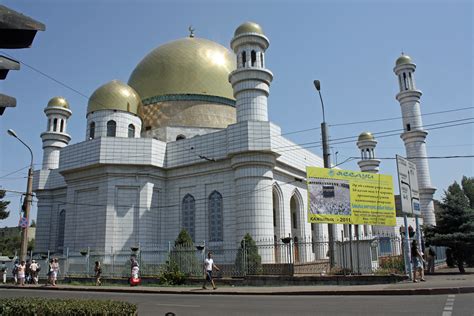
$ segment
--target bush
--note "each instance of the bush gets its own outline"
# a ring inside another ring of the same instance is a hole
[[[258,248],[256,244],[251,235],[247,233],[241,242],[241,247],[238,251],[235,262],[235,267],[245,274],[262,274],[263,270],[261,262],[261,257],[258,253]]]
[[[68,299],[33,298],[29,297],[27,298],[4,298],[0,300],[0,315],[4,316],[15,315],[31,316],[35,315],[39,316],[48,315],[114,315],[137,315],[137,305],[126,302],[94,300]]]
[[[180,271],[178,264],[172,260],[168,260],[163,267],[159,275],[159,282],[160,284],[171,285],[179,285],[184,284],[186,277],[184,273]]]

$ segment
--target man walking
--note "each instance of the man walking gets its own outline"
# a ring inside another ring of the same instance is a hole
[[[207,289],[206,286],[208,281],[210,282],[214,290],[218,289],[215,285],[212,275],[213,268],[217,270],[218,271],[220,270],[214,263],[211,252],[208,252],[208,256],[204,261],[205,278],[204,283],[202,287],[203,289]]]

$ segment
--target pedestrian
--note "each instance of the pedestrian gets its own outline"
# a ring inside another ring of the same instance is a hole
[[[413,269],[413,282],[418,282],[417,277],[417,271],[419,271],[420,277],[420,281],[425,282],[424,275],[423,263],[424,264],[423,254],[419,248],[418,249],[418,244],[416,239],[415,238],[412,242],[411,249],[411,257]]]
[[[28,260],[26,261],[25,278],[25,284],[30,284],[31,282],[31,277],[30,264],[31,264],[30,260]]]
[[[6,263],[3,261],[1,266],[2,278],[4,284],[6,284],[7,268]]]
[[[37,276],[38,274],[38,269],[39,267],[36,261],[37,260],[32,260],[32,261],[29,268],[30,270],[30,279],[31,277],[30,283],[35,284],[39,283],[38,282]]]
[[[428,246],[427,254],[427,262],[428,260],[427,270],[429,274],[434,274],[435,270],[435,265],[436,253],[433,247],[434,246]]]
[[[101,265],[99,261],[97,261],[95,262],[94,273],[95,271],[96,286],[100,286],[101,284],[101,276],[102,272]]]
[[[54,262],[53,258],[50,258],[48,264],[47,281],[47,285],[53,285],[53,280],[52,282],[53,276],[53,264]]]
[[[135,256],[133,256],[130,258],[131,264],[131,269],[130,286],[134,286],[139,285],[141,281],[139,277],[139,266],[138,261],[137,261]]]
[[[18,270],[19,264],[18,260],[15,260],[14,265],[12,271],[13,278],[14,280],[14,284],[18,284]]]
[[[55,258],[53,259],[52,268],[52,286],[56,286],[57,278],[60,270],[59,263],[57,258]]]
[[[220,269],[214,264],[214,260],[212,258],[212,253],[208,251],[208,256],[204,261],[204,265],[205,279],[202,287],[203,289],[207,289],[206,284],[207,286],[207,282],[210,282],[214,290],[218,289],[215,285],[212,275],[213,268],[214,270],[215,268],[218,272]]]
[[[26,265],[25,261],[21,261],[19,267],[18,265],[17,275],[18,281],[20,286],[24,286],[25,285],[25,281]]]

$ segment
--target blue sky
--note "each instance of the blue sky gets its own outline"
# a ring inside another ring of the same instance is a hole
[[[0,50],[79,92],[69,89],[23,65],[20,71],[11,71],[6,80],[0,83],[2,93],[17,97],[17,108],[7,109],[0,119],[0,184],[3,189],[25,191],[27,169],[9,174],[30,164],[28,151],[16,140],[5,133],[11,127],[34,151],[36,168],[40,168],[42,160],[42,143],[39,135],[47,128],[43,110],[50,98],[60,95],[69,101],[73,114],[69,121],[68,132],[72,137],[71,143],[82,142],[85,136],[87,98],[99,86],[113,79],[126,81],[134,68],[152,49],[165,43],[188,35],[188,25],[194,25],[196,36],[213,40],[227,47],[236,27],[248,20],[260,23],[271,43],[266,55],[266,65],[274,74],[269,100],[269,118],[286,133],[318,127],[321,121],[321,106],[312,82],[315,78],[321,80],[328,125],[401,117],[400,107],[395,97],[399,87],[392,68],[402,50],[417,63],[416,84],[423,93],[421,101],[423,114],[470,107],[472,109],[422,116],[425,125],[474,117],[473,102],[473,4],[469,1],[244,1],[40,1],[4,0],[3,4],[45,23],[47,31],[38,33],[31,48],[22,50]],[[429,156],[474,155],[473,124],[429,131],[427,146]],[[438,188],[437,199],[449,184],[465,175],[473,176],[474,158],[430,160],[432,183]],[[331,139],[358,135],[363,131],[377,132],[402,128],[401,119],[360,124],[330,126]],[[406,155],[400,136],[378,138],[377,157],[393,157],[397,154]],[[341,161],[360,154],[354,142],[332,145],[333,160]],[[11,203],[11,216],[0,223],[0,227],[16,225],[18,221],[19,194],[7,194]],[[320,141],[319,129],[288,135],[296,144]],[[396,175],[395,160],[382,160],[380,172]],[[341,168],[359,170],[356,161],[343,164]],[[320,155],[321,148],[313,146],[312,151]],[[32,218],[36,218],[36,208],[34,204]]]

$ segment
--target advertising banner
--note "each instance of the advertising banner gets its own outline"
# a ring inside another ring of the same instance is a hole
[[[308,203],[308,222],[313,223],[354,224],[361,224],[391,226],[396,226],[396,216],[392,177],[391,175],[376,174],[346,170],[311,167],[307,167]]]

